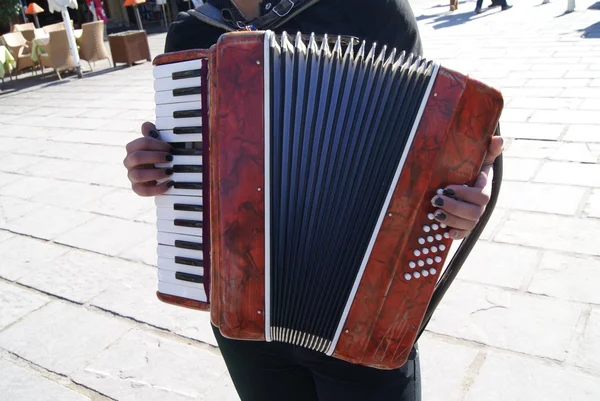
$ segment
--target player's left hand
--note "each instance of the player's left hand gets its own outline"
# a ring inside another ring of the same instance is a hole
[[[503,141],[502,137],[493,137],[481,170],[473,187],[457,185],[450,185],[443,189],[443,194],[434,196],[431,202],[438,209],[435,213],[435,219],[451,228],[450,233],[451,238],[456,239],[462,239],[469,235],[483,214],[487,205],[490,200],[493,177],[493,170],[492,166],[495,160],[501,153],[503,149]]]

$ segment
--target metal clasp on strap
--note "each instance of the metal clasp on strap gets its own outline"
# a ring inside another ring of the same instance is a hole
[[[277,16],[282,17],[283,17],[290,13],[293,8],[294,8],[295,4],[292,0],[282,0],[278,5],[274,7],[272,12],[274,12]],[[281,5],[287,6],[287,8],[283,11],[279,11],[279,9]]]

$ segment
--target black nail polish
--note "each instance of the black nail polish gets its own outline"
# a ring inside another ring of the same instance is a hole
[[[157,131],[155,130],[151,130],[149,133],[149,135],[153,138],[158,139],[159,137],[159,135]]]
[[[173,161],[173,155],[169,154],[167,154],[166,159],[166,161]]]
[[[450,197],[454,197],[456,194],[454,190],[450,189],[444,189],[443,192],[443,194]]]
[[[174,181],[170,181],[167,183],[167,187],[169,188],[175,185],[175,182]]]
[[[434,215],[434,217],[439,221],[445,221],[447,219],[447,215],[446,214],[442,212],[439,212]]]
[[[444,205],[444,200],[442,198],[438,197],[436,197],[434,201],[435,205],[440,206],[440,207]]]
[[[168,175],[172,175],[174,171],[172,168],[168,168],[167,170],[166,168],[166,174]]]

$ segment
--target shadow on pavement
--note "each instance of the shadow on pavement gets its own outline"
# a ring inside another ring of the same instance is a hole
[[[581,37],[585,39],[599,39],[600,37],[600,22],[598,22],[593,24],[582,30],[578,30],[577,32],[582,32]]]

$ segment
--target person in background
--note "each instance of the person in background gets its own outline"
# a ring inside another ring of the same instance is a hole
[[[502,10],[503,11],[507,10],[513,7],[512,5],[508,5],[506,0],[492,0],[491,4],[488,7],[488,9],[500,6]],[[480,14],[483,12],[482,8],[483,0],[477,0],[475,11],[476,14]]]

